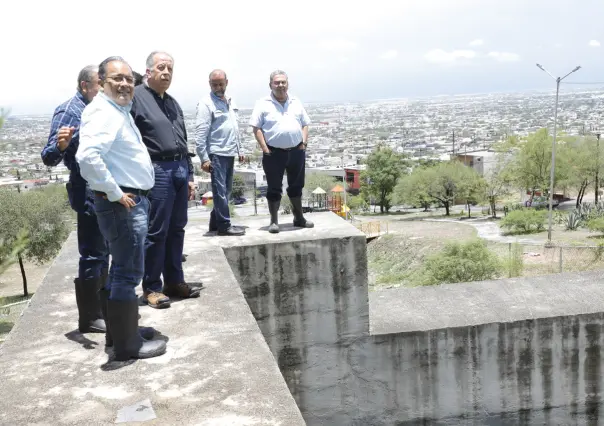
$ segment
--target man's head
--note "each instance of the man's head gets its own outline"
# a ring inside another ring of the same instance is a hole
[[[99,83],[98,72],[98,67],[95,65],[88,65],[82,69],[79,73],[78,78],[78,92],[82,94],[87,101],[90,102],[98,92],[100,87]]]
[[[144,76],[141,74],[135,71],[133,71],[133,74],[135,81],[134,80],[135,87],[143,83],[144,81]]]
[[[134,90],[134,78],[131,67],[124,59],[118,56],[113,56],[106,59],[99,65],[98,72],[99,78],[104,92],[108,97],[121,106],[127,106],[132,101]]]
[[[172,80],[174,61],[171,55],[165,52],[155,51],[148,56],[146,63],[146,77],[148,86],[162,96],[169,88]]]
[[[276,70],[271,73],[269,86],[271,89],[273,95],[276,99],[280,101],[284,101],[287,99],[288,83],[288,79],[287,75],[284,71],[280,70]]]
[[[209,78],[209,82],[212,93],[216,96],[220,98],[224,98],[226,88],[228,84],[228,80],[226,74],[223,70],[216,69],[210,73]]]

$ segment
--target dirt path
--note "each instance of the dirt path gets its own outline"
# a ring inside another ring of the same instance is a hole
[[[486,219],[478,218],[476,219],[467,219],[462,222],[458,220],[450,219],[424,219],[424,221],[431,222],[447,222],[472,226],[477,230],[477,235],[484,240],[502,243],[518,243],[525,244],[542,245],[544,242],[538,239],[513,236],[506,236],[502,235],[501,229],[497,223]]]

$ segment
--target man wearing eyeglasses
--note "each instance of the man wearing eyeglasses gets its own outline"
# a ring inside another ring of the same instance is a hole
[[[107,313],[107,337],[112,339],[116,361],[127,361],[131,358],[149,358],[161,355],[166,351],[165,341],[145,339],[138,327],[138,301],[135,290],[144,274],[144,242],[147,234],[149,205],[147,195],[154,182],[154,172],[150,157],[130,113],[134,88],[134,78],[131,67],[120,57],[109,57],[98,66],[102,90],[86,108],[82,115],[80,144],[76,156],[82,175],[96,195],[94,204],[101,232],[108,242],[112,261],[109,279],[104,290]]]
[[[98,67],[94,65],[88,65],[79,72],[77,83],[77,93],[70,99],[56,108],[52,119],[50,132],[47,143],[41,154],[42,160],[46,166],[53,167],[63,162],[70,171],[69,181],[66,186],[71,207],[77,214],[77,227],[78,247],[80,255],[78,277],[74,280],[77,306],[79,313],[78,329],[81,333],[94,332],[104,333],[106,329],[105,321],[103,320],[98,291],[104,287],[107,276],[108,252],[107,244],[99,229],[96,215],[94,211],[94,196],[87,183],[81,175],[75,156],[79,145],[81,116],[84,109],[93,99],[99,90]]]
[[[155,178],[153,187],[149,194],[150,207],[149,220],[149,229],[145,246],[145,271],[143,279],[143,300],[152,308],[166,308],[170,306],[170,297],[187,298],[199,297],[201,286],[194,286],[185,282],[182,264],[185,229],[188,219],[188,201],[194,198],[194,174],[192,162],[188,153],[187,136],[183,111],[175,99],[167,93],[172,81],[174,62],[172,56],[165,52],[155,51],[148,56],[146,63],[146,77],[144,83],[136,87],[131,113],[146,145],[153,163]]]

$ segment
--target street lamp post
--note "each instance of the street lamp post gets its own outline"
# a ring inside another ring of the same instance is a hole
[[[552,230],[552,210],[554,186],[555,164],[556,143],[557,133],[557,123],[558,105],[560,82],[571,74],[579,70],[582,67],[578,66],[563,77],[555,77],[540,64],[535,64],[538,68],[545,72],[556,81],[556,94],[555,103],[554,124],[552,148],[552,161],[550,173],[550,189],[549,198],[548,221],[548,241],[551,242]]]

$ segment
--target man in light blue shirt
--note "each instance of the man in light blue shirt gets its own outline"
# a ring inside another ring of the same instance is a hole
[[[232,188],[235,157],[239,156],[239,161],[243,162],[244,158],[240,153],[239,127],[237,121],[237,108],[232,101],[225,93],[228,84],[228,80],[225,72],[221,70],[213,70],[209,76],[209,81],[211,92],[198,103],[196,116],[195,133],[197,152],[201,161],[203,170],[211,174],[211,180],[214,206],[210,218],[210,231],[218,231],[218,235],[240,236],[245,234],[245,230],[231,225],[229,209],[229,203]]]
[[[80,132],[80,142],[76,157],[81,174],[95,194],[94,206],[101,232],[108,242],[112,261],[108,280],[101,294],[102,305],[106,315],[107,343],[112,342],[116,361],[127,361],[131,358],[148,358],[162,355],[166,349],[165,341],[143,339],[138,326],[138,300],[134,289],[142,279],[144,270],[144,243],[147,232],[149,204],[147,193],[154,184],[154,172],[149,154],[140,134],[130,114],[134,89],[134,78],[130,66],[120,57],[109,57],[99,65],[98,75],[102,90],[83,111]]]
[[[279,233],[278,214],[282,192],[283,174],[287,172],[288,185],[287,192],[291,201],[294,218],[294,227],[311,228],[315,225],[303,217],[301,199],[305,176],[305,158],[310,120],[302,104],[298,98],[293,96],[288,96],[288,77],[284,71],[278,70],[271,73],[269,85],[271,89],[271,95],[257,101],[250,119],[249,123],[253,128],[253,133],[263,152],[263,167],[267,181],[267,198],[271,219],[269,233]]]

